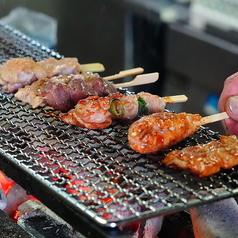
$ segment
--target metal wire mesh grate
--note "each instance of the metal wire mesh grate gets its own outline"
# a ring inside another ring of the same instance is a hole
[[[108,128],[103,130],[92,130],[71,126],[64,123],[57,117],[58,112],[47,106],[42,106],[34,110],[28,105],[19,101],[11,94],[0,91],[0,154],[6,163],[6,172],[8,162],[13,163],[26,174],[33,176],[37,181],[39,186],[43,186],[48,190],[53,191],[54,196],[64,199],[69,207],[102,225],[111,227],[160,215],[171,213],[221,198],[235,195],[238,191],[236,167],[206,178],[200,179],[186,170],[182,171],[170,169],[162,165],[161,161],[167,151],[165,150],[155,154],[142,155],[131,150],[128,145],[127,138],[127,132],[130,122],[116,122]],[[43,47],[10,28],[0,24],[1,29],[0,36],[0,53],[2,62],[12,57],[20,57],[27,56],[38,60],[48,57],[62,57],[58,54]],[[217,139],[218,134],[206,128],[201,128],[191,137],[184,140],[169,149],[178,148]],[[211,191],[209,196],[203,197],[197,193],[201,190]],[[224,192],[219,194],[215,193],[213,189],[222,187]],[[189,198],[194,195],[194,199]]]

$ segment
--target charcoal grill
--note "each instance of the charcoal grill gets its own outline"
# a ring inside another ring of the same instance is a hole
[[[90,130],[65,124],[57,116],[58,112],[49,107],[44,105],[36,109],[16,99],[13,94],[0,91],[0,169],[53,210],[62,216],[72,225],[90,229],[89,236],[93,234],[94,229],[97,233],[97,237],[117,236],[125,237],[118,231],[117,227],[157,216],[170,214],[212,201],[238,194],[237,167],[227,170],[223,170],[215,175],[204,178],[199,178],[186,170],[177,170],[166,167],[161,162],[167,152],[173,149],[179,149],[187,146],[218,139],[219,134],[206,127],[202,127],[192,136],[182,141],[169,149],[154,154],[142,155],[131,150],[128,145],[127,132],[130,122],[116,122],[108,128],[103,130]],[[61,58],[60,54],[43,46],[10,27],[0,23],[0,64],[13,57],[30,57],[37,61],[50,57]],[[197,193],[201,190],[211,191],[208,196],[202,197]],[[223,188],[224,192],[219,194],[212,191],[216,188]],[[191,200],[191,194],[196,198]]]

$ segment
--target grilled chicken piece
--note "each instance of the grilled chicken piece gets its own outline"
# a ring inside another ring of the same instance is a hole
[[[221,136],[219,141],[212,141],[206,144],[201,144],[194,146],[187,147],[181,150],[175,150],[167,154],[167,155],[163,161],[167,166],[184,169],[189,169],[193,173],[198,174],[199,177],[203,177],[211,175],[216,173],[222,168],[228,169],[238,164],[238,140],[236,136]]]
[[[111,125],[113,119],[128,119],[132,120],[136,118],[138,114],[142,109],[146,109],[146,113],[150,113],[150,109],[155,112],[157,105],[157,111],[164,111],[166,105],[164,100],[160,97],[156,95],[152,95],[148,93],[142,92],[136,95],[124,95],[120,93],[115,93],[111,94],[107,97],[90,97],[86,99],[81,100],[77,103],[76,107],[65,114],[60,114],[60,118],[66,123],[90,129],[103,129]]]
[[[65,122],[69,124],[87,128],[90,129],[102,129],[106,128],[111,125],[112,121],[112,115],[109,111],[110,105],[110,101],[119,97],[119,92],[117,97],[115,94],[107,97],[98,97],[100,96],[89,97],[86,99],[81,100],[77,103],[76,107],[65,114],[60,114],[60,118]]]
[[[26,86],[22,88],[19,88],[17,92],[16,92],[14,96],[19,100],[26,103],[30,104],[33,107],[31,108],[36,108],[42,104],[43,102],[44,104],[44,97],[43,97],[41,92],[42,90],[45,86],[47,82],[47,81],[46,77],[45,79],[39,79],[31,84]]]
[[[63,58],[58,60],[54,58],[50,58],[43,60],[36,63],[38,65],[46,72],[47,76],[47,77],[51,77],[61,75],[77,74],[82,72],[81,71],[80,65],[77,58]]]
[[[146,103],[146,107],[147,107],[149,111],[147,112],[150,114],[159,112],[163,112],[165,109],[167,102],[168,104],[167,98],[171,98],[172,97],[167,97],[166,100],[163,98],[159,97],[159,96],[144,92],[141,92],[137,94],[137,97],[139,97],[143,99]]]
[[[156,152],[172,145],[193,134],[200,126],[202,117],[197,114],[192,114],[182,113],[178,114],[166,112],[162,112],[160,113],[155,113],[141,118],[133,123],[130,127],[128,133],[128,138],[130,147],[134,150],[142,154],[147,153]]]
[[[19,88],[23,87],[28,84],[30,84],[40,78],[45,78],[47,75],[45,71],[38,65],[37,65],[35,61],[29,58],[24,57],[22,58],[14,58],[9,60],[3,64],[0,68],[0,84],[3,85],[3,89],[9,92],[16,92]]]

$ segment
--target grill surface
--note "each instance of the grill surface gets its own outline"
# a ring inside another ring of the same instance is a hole
[[[186,146],[218,139],[218,134],[208,129],[203,127],[195,134],[169,149],[155,154],[142,155],[131,150],[128,145],[127,136],[128,122],[116,122],[109,128],[102,130],[90,130],[67,125],[55,116],[58,112],[49,107],[45,106],[35,109],[15,99],[13,95],[0,90],[0,145],[1,167],[7,175],[12,167],[20,171],[19,181],[27,190],[30,182],[25,180],[26,175],[35,180],[37,185],[43,192],[43,196],[50,196],[64,202],[67,208],[105,227],[112,227],[160,215],[169,214],[218,199],[232,196],[238,193],[237,186],[237,167],[227,170],[223,170],[218,174],[202,179],[185,170],[181,171],[167,168],[161,162],[165,153],[174,148],[178,149]],[[12,57],[30,57],[36,60],[52,57],[60,58],[62,56],[42,46],[7,26],[0,24],[0,53],[1,63]],[[202,197],[197,193],[201,190],[212,191],[208,197]],[[224,193],[216,194],[212,189],[223,187]],[[195,199],[190,200],[191,195],[195,195]]]

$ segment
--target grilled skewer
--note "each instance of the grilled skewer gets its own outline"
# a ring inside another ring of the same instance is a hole
[[[155,113],[151,115],[145,116],[134,122],[130,127],[128,133],[128,138],[130,147],[134,150],[142,154],[156,152],[170,146],[195,133],[201,125],[210,123],[228,118],[228,116],[225,112],[202,118],[199,114],[194,114],[182,113],[178,114],[166,112],[161,113]]]
[[[161,112],[165,110],[166,102],[164,99],[156,95],[153,95],[149,93],[142,92],[135,95],[124,95],[120,93],[111,94],[110,96],[106,97],[89,97],[78,102],[75,108],[64,114],[62,112],[59,117],[66,123],[90,129],[103,129],[111,125],[113,119],[134,119],[140,114],[146,114],[150,113]],[[179,98],[179,102],[187,100],[187,96],[181,95],[181,97],[175,97]],[[175,102],[172,98],[168,102]],[[168,99],[168,97],[165,98]]]
[[[193,173],[197,174],[199,177],[203,177],[211,175],[216,173],[222,168],[227,169],[232,167],[238,164],[238,150],[237,143],[238,145],[238,140],[236,136],[220,136],[220,141],[212,141],[205,144],[200,144],[193,146],[186,147],[181,150],[174,150],[167,154],[167,155],[162,162],[170,167],[184,169],[189,169]]]
[[[58,59],[52,58],[48,58],[37,62],[30,58],[26,57],[21,57],[17,58],[12,58],[8,60],[0,66],[0,84],[3,85],[3,89],[10,92],[16,92],[20,88],[26,85],[30,84],[38,79],[39,79],[61,75],[77,74],[81,73],[86,74],[86,72],[101,72],[105,70],[104,65],[100,63],[79,64],[77,58],[64,58]]]
[[[63,75],[55,76],[51,78],[47,78],[39,79],[31,84],[19,89],[15,96],[18,99],[29,104],[35,109],[43,103],[63,112],[67,112],[75,106],[80,99],[88,98],[86,97],[91,96],[108,96],[109,94],[118,92],[117,87],[118,86],[102,78],[97,74],[90,74],[87,76],[80,74]],[[158,73],[153,73],[151,74],[139,75],[135,77],[135,79],[130,82],[125,83],[125,87],[129,84],[138,84],[149,83],[158,79]],[[121,88],[124,84],[120,84]]]

